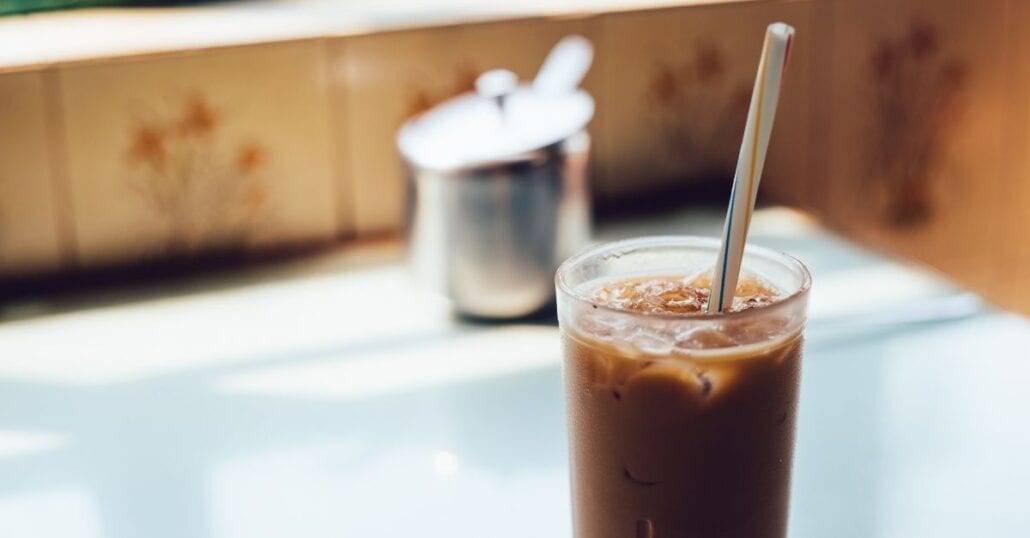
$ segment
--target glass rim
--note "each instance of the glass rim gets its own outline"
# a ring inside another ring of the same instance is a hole
[[[622,315],[642,316],[654,319],[681,320],[718,320],[737,319],[758,315],[793,304],[806,296],[811,287],[811,275],[806,265],[794,256],[775,249],[750,244],[745,246],[745,257],[749,254],[754,254],[779,261],[789,268],[800,274],[801,284],[794,290],[775,302],[765,305],[738,311],[726,311],[719,313],[685,313],[643,312],[594,302],[589,296],[578,292],[568,282],[566,277],[569,272],[589,259],[611,252],[645,249],[649,247],[663,247],[704,249],[713,251],[713,261],[721,246],[720,240],[713,237],[682,235],[659,235],[657,236],[645,236],[599,243],[585,248],[564,261],[557,270],[555,276],[555,284],[558,292],[582,303],[589,304],[595,308]]]

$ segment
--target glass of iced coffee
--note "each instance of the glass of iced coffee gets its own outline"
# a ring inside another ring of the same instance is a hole
[[[810,275],[802,263],[787,254],[752,246],[746,248],[732,307],[719,314],[706,313],[713,264],[720,247],[718,240],[689,237],[652,237],[601,244],[564,262],[556,277],[559,319],[562,335],[570,447],[574,529],[576,538],[783,538],[786,532],[803,332]]]

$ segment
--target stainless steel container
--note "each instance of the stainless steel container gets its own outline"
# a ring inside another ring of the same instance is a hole
[[[478,317],[513,318],[530,314],[549,304],[553,296],[553,274],[560,262],[586,243],[590,235],[587,169],[590,140],[584,129],[593,112],[593,100],[577,87],[590,61],[589,43],[581,38],[566,39],[554,50],[532,85],[518,86],[511,72],[491,71],[480,77],[476,94],[463,95],[406,123],[399,132],[398,145],[408,167],[408,234],[411,263],[418,282],[447,296],[459,312]]]

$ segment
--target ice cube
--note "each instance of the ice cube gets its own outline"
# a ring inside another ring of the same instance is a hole
[[[693,327],[681,329],[675,334],[675,344],[677,348],[694,350],[718,348],[733,346],[735,343],[732,338],[716,328],[710,327]]]
[[[671,353],[676,343],[671,339],[644,329],[639,329],[629,339],[631,344],[639,350],[649,354],[662,355]]]

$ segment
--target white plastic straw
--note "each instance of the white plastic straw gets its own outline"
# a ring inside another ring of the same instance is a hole
[[[772,23],[767,29],[740,151],[724,228],[721,247],[713,275],[711,292],[708,308],[709,313],[722,312],[732,306],[733,297],[739,275],[745,244],[773,124],[783,76],[786,69],[794,28],[784,23]]]

